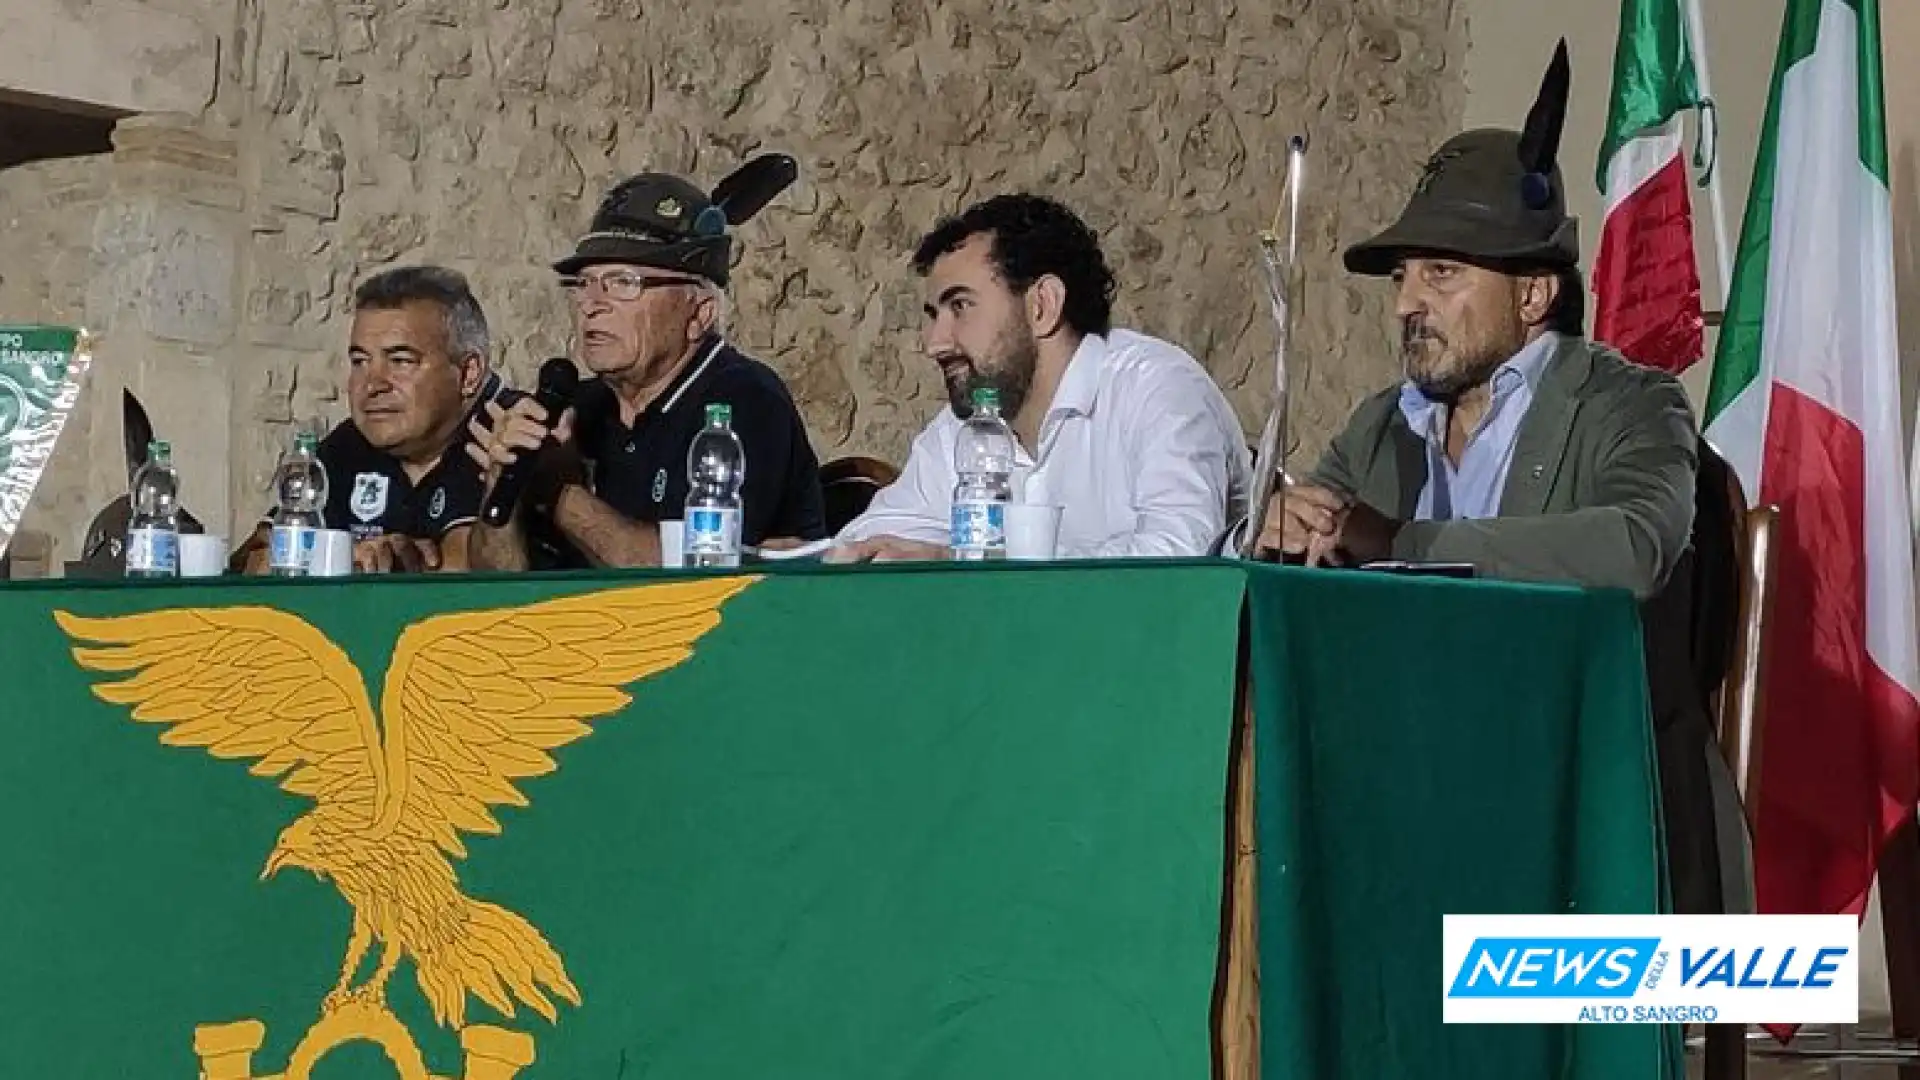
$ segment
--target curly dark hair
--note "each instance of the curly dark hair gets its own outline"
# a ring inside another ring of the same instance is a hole
[[[1115,280],[1093,231],[1067,207],[1052,199],[1028,193],[994,196],[940,222],[922,239],[913,257],[913,268],[924,277],[937,259],[958,249],[973,235],[985,233],[991,237],[990,258],[999,277],[1016,293],[1024,293],[1039,278],[1052,274],[1065,285],[1064,321],[1080,334],[1106,335],[1110,329]]]

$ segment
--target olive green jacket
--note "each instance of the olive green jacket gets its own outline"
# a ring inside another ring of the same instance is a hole
[[[1695,502],[1698,430],[1684,391],[1673,376],[1634,364],[1603,346],[1569,335],[1547,363],[1519,431],[1497,518],[1440,522],[1412,520],[1428,472],[1424,440],[1408,426],[1398,405],[1398,386],[1364,400],[1306,479],[1366,503],[1402,525],[1392,546],[1395,560],[1474,563],[1484,577],[1628,589],[1643,600],[1661,589],[1689,542]]]

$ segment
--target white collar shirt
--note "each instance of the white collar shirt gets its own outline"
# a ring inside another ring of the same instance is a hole
[[[1226,526],[1245,512],[1251,467],[1245,439],[1232,408],[1204,368],[1186,352],[1169,343],[1131,331],[1117,330],[1083,337],[1048,407],[1033,455],[1016,443],[1014,500],[1063,507],[1056,556],[1070,558],[1204,555]],[[951,500],[958,478],[954,463],[956,438],[962,424],[949,406],[916,437],[899,479],[876,494],[868,509],[840,532],[837,542],[848,543],[885,535],[945,546],[949,539]]]

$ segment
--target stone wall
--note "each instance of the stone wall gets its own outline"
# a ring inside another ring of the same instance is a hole
[[[1183,344],[1212,369],[1251,429],[1257,429],[1271,376],[1271,342],[1252,239],[1277,208],[1286,137],[1305,129],[1314,143],[1304,224],[1313,261],[1297,359],[1296,429],[1303,452],[1313,452],[1361,394],[1393,378],[1387,290],[1342,274],[1336,251],[1394,213],[1431,147],[1460,122],[1464,35],[1455,0],[1049,0],[799,0],[751,5],[674,5],[625,0],[246,0],[207,7],[224,55],[214,106],[172,132],[156,123],[141,138],[202,140],[175,168],[208,167],[218,191],[231,171],[239,202],[231,213],[181,186],[160,213],[203,241],[231,221],[230,243],[175,245],[142,280],[188,275],[203,314],[229,324],[182,346],[163,327],[155,355],[194,378],[195,394],[152,411],[194,468],[233,462],[225,492],[190,474],[188,503],[243,522],[259,511],[275,454],[297,421],[344,416],[344,315],[354,281],[396,261],[439,261],[470,273],[495,326],[501,363],[524,384],[541,359],[567,349],[566,310],[547,265],[584,226],[601,189],[625,174],[658,167],[712,182],[757,149],[784,149],[802,161],[802,182],[744,228],[734,294],[734,338],[781,370],[800,401],[822,459],[860,452],[896,461],[944,398],[917,345],[918,284],[905,263],[914,239],[941,214],[994,192],[1028,188],[1064,198],[1101,230],[1121,278],[1121,321]],[[58,226],[12,234],[0,258],[0,279],[73,254],[87,209],[73,202]],[[151,224],[115,196],[97,215],[94,248],[152,254]],[[0,172],[0,221],[45,197],[70,173],[29,167]],[[53,296],[0,288],[0,320],[74,318],[71,282]],[[128,283],[102,288],[120,257],[94,258],[87,320],[101,326],[110,300],[127,323]],[[71,512],[66,473],[47,485],[45,527],[70,546],[86,523]],[[127,337],[108,326],[101,386],[128,369]],[[117,465],[90,469],[88,503],[105,502]],[[233,146],[230,170],[204,150]],[[148,309],[137,341],[154,338]]]

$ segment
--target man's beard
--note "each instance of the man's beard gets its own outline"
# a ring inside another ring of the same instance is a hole
[[[990,387],[998,391],[998,407],[1002,416],[1010,419],[1018,413],[1028,395],[1037,366],[1038,344],[1030,329],[1021,322],[1011,320],[994,341],[993,351],[996,357],[989,370],[982,370],[973,357],[957,351],[954,356],[966,362],[949,371],[943,366],[942,374],[954,413],[962,421],[973,414],[972,393],[977,387]]]
[[[1446,371],[1420,370],[1417,366],[1417,359],[1423,350],[1423,343],[1430,340],[1445,349],[1450,343],[1419,320],[1410,318],[1402,321],[1402,361],[1404,374],[1429,401],[1442,404],[1452,404],[1465,392],[1485,383],[1501,365],[1519,350],[1519,343],[1485,342],[1471,351],[1456,354],[1459,361]]]

